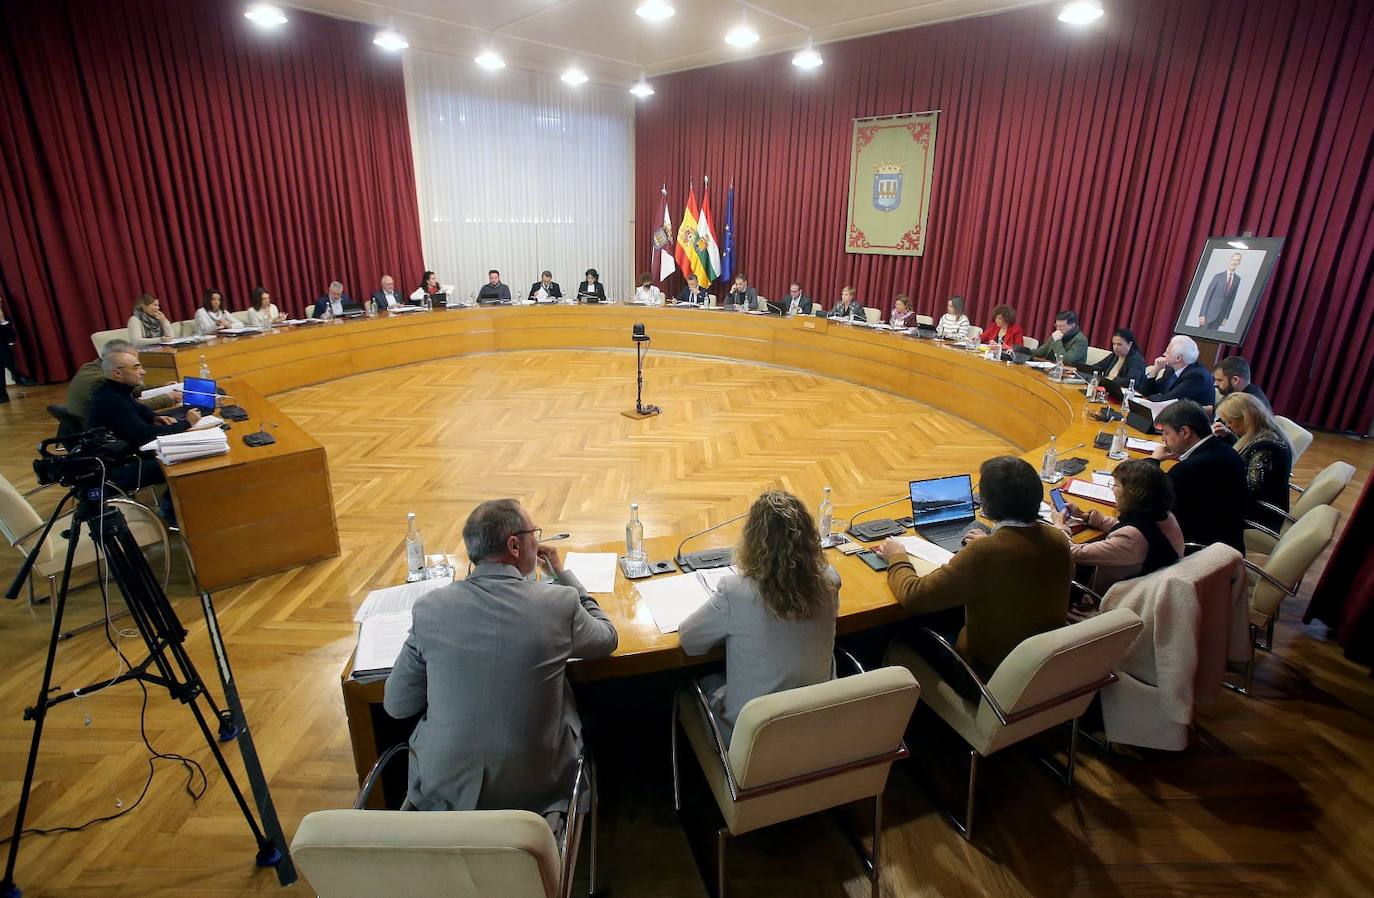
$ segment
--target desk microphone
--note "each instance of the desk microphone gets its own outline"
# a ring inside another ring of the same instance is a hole
[[[906,493],[899,496],[863,510],[851,516],[848,533],[861,541],[873,541],[887,537],[902,534],[906,528],[892,519],[878,519],[858,527],[855,526],[855,520],[864,514],[883,508],[904,500],[910,501],[910,494]]]
[[[675,561],[683,571],[701,570],[729,566],[732,562],[733,550],[729,548],[706,549],[686,556],[682,554],[683,547],[691,540],[743,519],[748,515],[747,511],[727,520],[690,534],[681,541],[675,554]]]
[[[253,447],[260,447],[274,444],[276,441],[274,436],[266,431],[267,424],[266,420],[260,421],[260,431],[244,435],[243,442],[247,445]],[[278,425],[275,423],[271,423],[272,428],[276,429]]]

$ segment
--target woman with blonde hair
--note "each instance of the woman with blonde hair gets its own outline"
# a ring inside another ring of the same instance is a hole
[[[136,299],[133,309],[133,313],[128,322],[129,341],[137,346],[155,345],[175,336],[172,325],[160,308],[160,300],[149,294],[143,294]]]
[[[725,577],[705,604],[681,623],[678,636],[685,653],[699,656],[724,643],[726,656],[725,672],[703,678],[702,685],[718,719],[727,745],[741,709],[753,698],[828,680],[833,676],[834,635],[839,603],[839,575],[823,558],[818,530],[810,513],[794,495],[782,490],[769,490],[756,499],[749,512],[735,557],[736,575]]]
[[[1289,508],[1289,485],[1292,463],[1292,448],[1270,409],[1253,395],[1241,392],[1233,392],[1225,397],[1217,407],[1217,414],[1222,423],[1236,435],[1237,441],[1234,447],[1246,464],[1246,480],[1250,503],[1245,518],[1277,532],[1283,523],[1283,517],[1260,503],[1267,503],[1285,511]]]

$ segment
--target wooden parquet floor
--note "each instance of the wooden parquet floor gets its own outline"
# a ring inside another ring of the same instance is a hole
[[[288,836],[309,810],[345,805],[357,790],[337,678],[354,638],[350,615],[367,589],[397,581],[405,512],[416,511],[431,551],[458,548],[463,516],[482,497],[518,495],[546,530],[567,530],[582,544],[620,536],[630,500],[639,502],[648,535],[686,531],[740,512],[761,488],[780,484],[814,503],[828,484],[842,505],[873,504],[901,492],[907,478],[965,471],[1008,447],[982,431],[904,399],[796,372],[699,358],[654,355],[648,360],[646,399],[666,407],[662,417],[636,423],[617,414],[633,403],[633,355],[545,352],[468,357],[365,375],[275,397],[281,407],[327,446],[343,547],[342,557],[264,579],[215,596],[246,708]],[[1183,754],[1125,758],[1082,752],[1077,789],[1066,791],[1018,751],[980,770],[980,834],[972,846],[957,837],[901,767],[888,788],[885,896],[1065,895],[1364,895],[1374,893],[1374,842],[1369,796],[1374,793],[1374,684],[1316,629],[1297,623],[1314,578],[1285,608],[1274,655],[1261,656],[1254,699],[1228,695],[1200,719],[1195,745]],[[75,834],[25,839],[18,878],[28,896],[221,896],[277,893],[274,877],[251,867],[252,844],[220,775],[211,769],[207,794],[193,803],[180,768],[162,760],[148,795],[128,817]],[[671,811],[667,778],[665,677],[588,688],[579,695],[603,772],[603,867],[613,895],[705,896],[691,849],[712,824],[702,783],[687,777],[693,807],[680,823]],[[139,737],[140,690],[126,685],[60,706],[49,717],[29,824],[55,827],[114,812],[138,798],[148,759]],[[823,814],[736,840],[731,846],[732,894],[758,896],[867,895],[857,864],[833,819]],[[0,603],[0,826],[11,823],[31,729],[21,716],[36,690],[49,610]],[[62,400],[61,387],[31,389],[0,410],[0,471],[22,490],[32,486],[32,446],[54,429],[41,405]],[[146,735],[157,748],[210,762],[188,713],[163,695],[150,694]],[[55,680],[63,689],[112,675],[119,662],[101,635],[92,632],[62,646]],[[1374,459],[1374,446],[1321,434],[1296,471],[1300,480],[1338,456],[1356,463],[1360,474],[1340,505],[1347,512]],[[954,791],[962,777],[934,726],[918,718],[915,747],[923,766]],[[178,555],[171,594],[191,633],[191,652],[212,679],[203,626]],[[69,602],[69,621],[98,617],[99,593],[86,589]],[[5,555],[0,574],[7,585],[18,564]],[[35,498],[41,510],[56,501],[50,490]]]

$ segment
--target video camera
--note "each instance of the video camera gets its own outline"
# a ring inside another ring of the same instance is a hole
[[[78,434],[43,440],[38,447],[39,457],[32,462],[36,478],[40,485],[59,483],[68,487],[103,482],[119,467],[138,459],[137,448],[122,440],[117,439],[109,429],[96,428]]]

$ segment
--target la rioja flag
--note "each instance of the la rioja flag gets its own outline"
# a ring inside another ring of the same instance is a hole
[[[661,226],[652,233],[652,253],[650,270],[657,272],[657,280],[661,283],[677,269],[673,253],[675,242],[668,205],[668,195],[665,184],[662,188]]]

